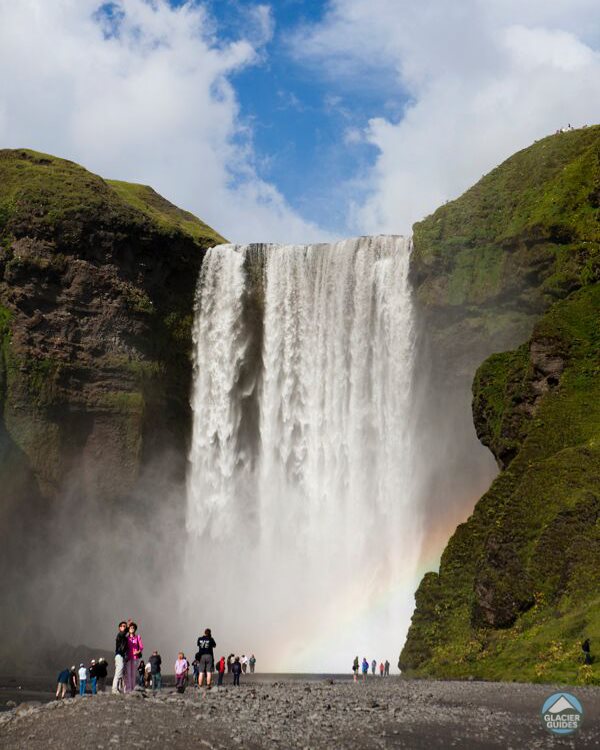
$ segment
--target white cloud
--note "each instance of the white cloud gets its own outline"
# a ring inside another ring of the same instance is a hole
[[[297,215],[275,188],[256,177],[250,135],[241,122],[235,93],[228,77],[237,70],[257,62],[263,45],[273,34],[273,21],[268,6],[256,6],[249,17],[248,38],[225,44],[219,43],[218,29],[201,4],[192,1],[174,9],[164,0],[115,0],[111,19],[97,10],[104,4],[97,0],[0,0],[0,147],[30,147],[75,160],[104,176],[150,184],[175,203],[191,210],[232,240],[301,241],[324,238],[326,234]]]
[[[453,3],[446,0],[332,0],[322,21],[299,32],[291,42],[294,56],[331,80],[345,85],[383,87],[387,95],[411,101],[399,123],[382,118],[371,119],[364,135],[378,150],[377,160],[365,178],[370,194],[354,208],[350,220],[356,232],[408,231],[413,222],[460,193],[514,151],[570,122],[575,126],[600,121],[600,58],[592,31],[597,28],[597,0],[566,0],[517,2],[513,0],[462,0]]]

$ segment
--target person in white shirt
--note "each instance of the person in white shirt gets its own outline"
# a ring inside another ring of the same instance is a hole
[[[78,671],[79,683],[79,692],[80,696],[84,695],[86,691],[87,677],[87,670],[82,662]]]

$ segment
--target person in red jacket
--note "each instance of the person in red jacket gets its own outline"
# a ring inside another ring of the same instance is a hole
[[[218,679],[217,686],[223,686],[223,678],[226,668],[226,660],[224,656],[222,656],[217,664]]]

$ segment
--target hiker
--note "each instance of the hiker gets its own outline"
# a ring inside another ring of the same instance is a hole
[[[249,660],[250,672],[253,674],[255,671],[256,658],[255,658],[254,654],[252,654]]]
[[[587,665],[591,665],[592,663],[590,640],[589,638],[586,638],[581,647],[584,655],[584,663]]]
[[[56,700],[65,698],[67,686],[69,681],[70,672],[68,668],[61,671],[58,675],[57,679]]]
[[[194,684],[198,684],[199,672],[199,662],[197,658],[194,658],[192,665]]]
[[[223,686],[223,679],[226,667],[226,661],[224,656],[222,656],[217,664],[217,668],[218,678],[217,686]]]
[[[236,656],[232,665],[233,681],[233,686],[240,686],[240,675],[242,671],[242,666],[240,663],[240,657]]]
[[[375,675],[376,673],[377,663],[375,659],[373,659],[371,663],[371,669],[372,675]]]
[[[384,664],[384,676],[389,676],[390,672],[390,662],[386,659],[385,663]]]
[[[363,657],[362,666],[362,677],[363,681],[365,681],[368,674],[369,665],[367,660],[366,657]]]
[[[70,670],[69,679],[69,685],[71,696],[71,698],[75,698],[78,689],[77,682],[77,676],[76,669],[75,665],[72,665]]]
[[[384,668],[385,670],[384,664],[382,661],[379,666],[380,676],[383,677],[384,675]]]
[[[241,664],[243,673],[245,674],[247,669],[248,660],[246,656],[247,655],[242,655],[241,660]]]
[[[92,659],[90,663],[89,674],[91,685],[92,694],[96,695],[97,691],[97,667],[96,660]]]
[[[182,652],[179,652],[177,661],[175,663],[175,668],[176,686],[177,692],[182,693],[185,691],[186,679],[189,667],[187,660]]]
[[[359,663],[359,659],[357,655],[353,661],[352,669],[353,673],[353,678],[354,682],[358,682]]]
[[[79,683],[79,695],[82,696],[86,693],[87,678],[87,670],[82,662],[78,671]]]
[[[211,689],[212,673],[214,669],[214,653],[213,649],[217,646],[212,636],[210,628],[206,628],[203,636],[200,636],[197,641],[198,649],[196,656],[199,662],[199,673],[198,684],[202,688],[204,674],[206,674],[207,684],[207,689]]]
[[[154,691],[160,690],[162,686],[161,664],[162,662],[161,656],[159,655],[158,651],[154,650],[150,658],[149,662],[151,670],[152,686]]]
[[[121,621],[118,626],[118,631],[115,644],[115,672],[112,685],[112,693],[125,692],[125,663],[127,656],[128,645],[127,636],[127,621]]]
[[[102,656],[96,665],[96,671],[98,691],[103,693],[105,690],[108,668],[106,660]]]
[[[229,674],[232,670],[232,666],[234,659],[234,654],[230,654],[227,658],[227,671]]]
[[[143,642],[140,635],[137,634],[138,625],[134,621],[130,620],[128,622],[127,647],[127,658],[125,666],[125,687],[126,691],[134,691],[136,684],[136,677],[138,661],[141,659],[143,650]]]

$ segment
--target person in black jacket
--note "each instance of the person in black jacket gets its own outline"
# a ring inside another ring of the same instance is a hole
[[[581,647],[584,655],[584,663],[587,665],[591,665],[592,663],[590,640],[589,638],[586,638]]]
[[[234,661],[232,665],[233,681],[234,686],[240,686],[240,675],[242,671],[242,666],[240,662],[240,657],[236,656]]]
[[[112,693],[116,695],[119,691],[124,692],[124,670],[128,647],[127,634],[127,621],[120,621],[118,628],[118,632],[116,637],[115,650],[115,673],[112,685]]]
[[[212,673],[214,670],[214,650],[216,643],[211,634],[211,628],[206,628],[204,635],[199,637],[197,641],[198,649],[196,656],[199,662],[199,679],[198,684],[202,688],[204,674],[206,674],[207,680],[207,689],[211,688]]]
[[[106,681],[108,670],[108,666],[106,661],[102,656],[96,665],[97,685],[99,692],[105,692]]]
[[[161,667],[162,661],[161,657],[156,649],[152,654],[150,658],[152,685],[154,691],[161,689],[162,683]]]

